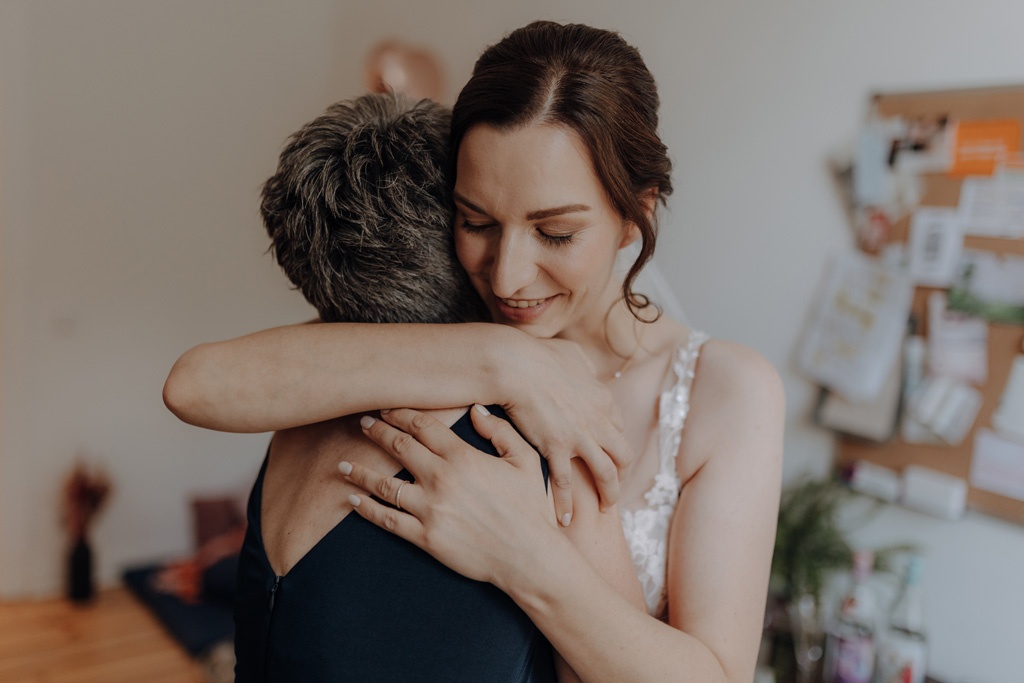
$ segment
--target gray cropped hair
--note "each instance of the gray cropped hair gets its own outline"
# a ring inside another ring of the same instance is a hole
[[[260,213],[272,242],[271,251],[291,281],[327,322],[457,322],[486,320],[486,311],[455,257],[452,229],[453,211],[448,159],[450,110],[429,100],[413,102],[392,94],[371,94],[332,105],[327,111],[291,136],[280,156],[277,172],[264,183]]]

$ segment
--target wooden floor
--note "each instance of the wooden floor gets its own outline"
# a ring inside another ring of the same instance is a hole
[[[163,631],[161,627],[134,597],[123,588],[101,592],[93,603],[86,607],[76,607],[64,600],[54,600],[0,604],[0,680],[4,683],[139,683],[201,683],[204,679],[202,669]]]

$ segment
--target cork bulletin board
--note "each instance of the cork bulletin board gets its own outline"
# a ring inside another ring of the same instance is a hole
[[[992,427],[991,419],[1006,386],[1014,357],[1024,350],[1024,326],[989,323],[988,380],[979,388],[983,396],[982,408],[971,430],[961,443],[955,447],[904,443],[898,436],[885,444],[877,445],[839,436],[838,458],[841,465],[863,459],[898,471],[911,464],[918,464],[959,477],[969,482],[974,436],[978,429]],[[923,117],[949,116],[952,120],[976,120],[1017,119],[1024,122],[1024,85],[1015,86],[876,95],[873,103],[881,116]],[[971,487],[968,494],[968,505],[973,509],[1024,525],[1024,500],[1018,500]],[[924,193],[921,206],[952,207],[958,206],[962,178],[944,174],[922,174]],[[967,235],[964,248],[1024,256],[1024,239],[1001,239]],[[915,290],[912,311],[919,324],[918,332],[928,336],[926,306],[927,298],[934,289],[919,287]],[[893,240],[906,242],[911,218],[907,217],[893,225]]]

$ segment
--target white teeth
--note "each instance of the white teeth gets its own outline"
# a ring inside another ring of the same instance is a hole
[[[504,304],[512,308],[531,308],[537,306],[546,301],[546,299],[526,300],[500,299]]]

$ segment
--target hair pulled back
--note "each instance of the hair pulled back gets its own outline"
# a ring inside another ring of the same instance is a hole
[[[631,312],[639,318],[638,312],[652,305],[646,296],[631,291],[636,277],[654,253],[658,227],[652,209],[656,200],[663,203],[672,190],[671,167],[666,148],[657,133],[659,100],[656,85],[637,50],[616,33],[583,25],[538,21],[516,30],[483,52],[453,108],[450,163],[456,164],[459,148],[466,133],[475,125],[486,124],[502,130],[513,130],[536,122],[563,125],[576,133],[588,149],[595,172],[616,211],[627,221],[636,225],[642,235],[640,252],[623,281],[623,296]]]

